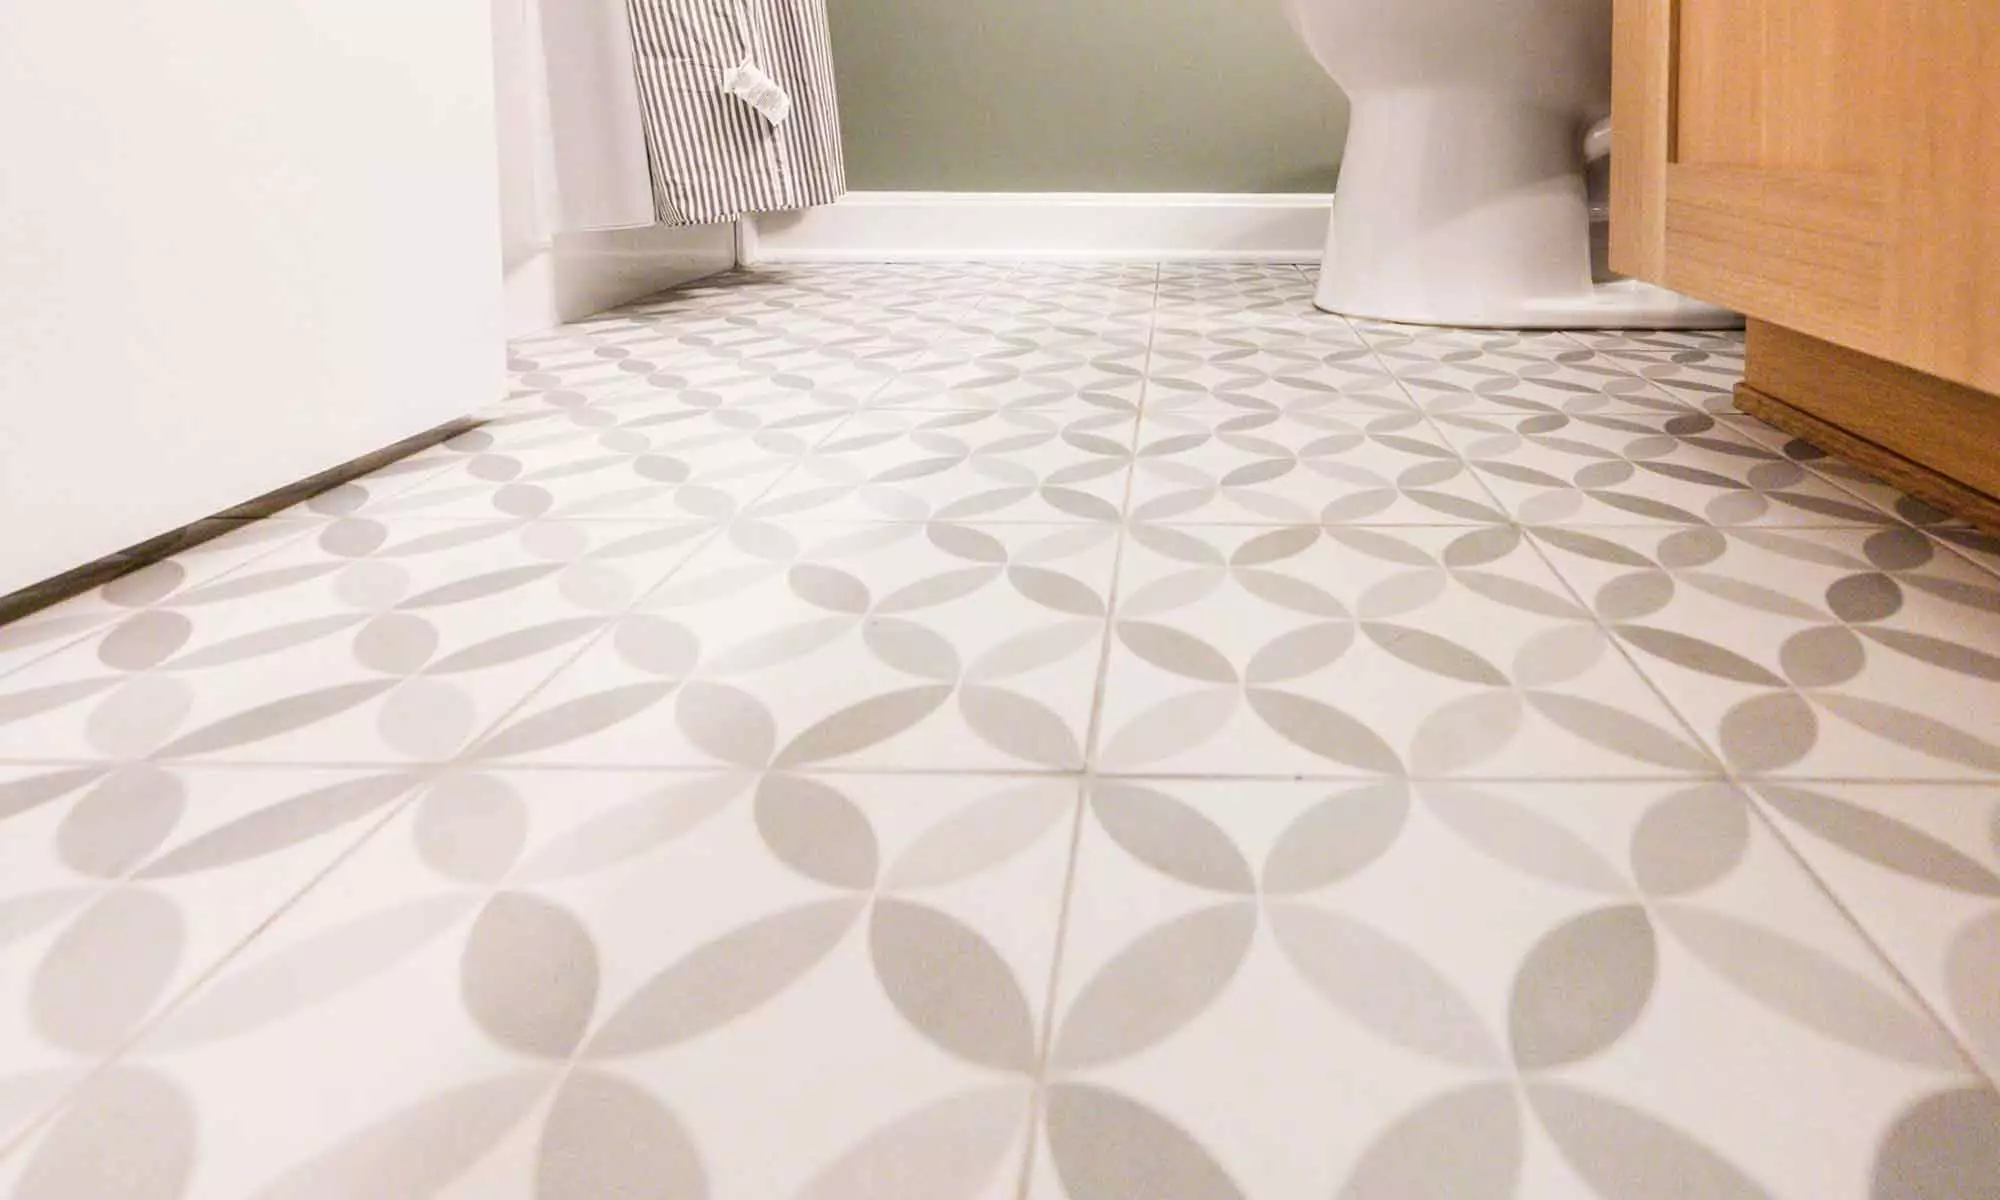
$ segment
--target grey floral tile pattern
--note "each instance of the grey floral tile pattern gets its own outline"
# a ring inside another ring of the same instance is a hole
[[[1346,321],[1312,310],[1310,271],[1257,264],[947,264],[789,267],[713,279],[514,344],[511,387],[477,427],[391,467],[0,629],[0,1193],[32,1200],[378,1196],[1105,1200],[1292,1196],[1991,1200],[2000,1172],[2000,543],[1733,409],[1741,336],[1447,330]]]

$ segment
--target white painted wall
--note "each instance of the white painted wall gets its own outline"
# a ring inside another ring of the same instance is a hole
[[[0,593],[18,588],[483,407],[504,385],[491,16],[485,0],[385,4],[335,0],[91,0],[0,1]]]
[[[509,336],[528,335],[732,266],[735,234],[730,224],[681,229],[654,226],[557,233],[572,226],[645,225],[653,214],[637,95],[631,84],[631,51],[624,0],[492,0],[497,88],[505,297]]]

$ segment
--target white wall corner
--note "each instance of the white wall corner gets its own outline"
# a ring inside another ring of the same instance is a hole
[[[759,215],[745,220],[738,240],[739,260],[745,264],[859,261],[889,262],[966,259],[1223,260],[1316,263],[1323,254],[1332,196],[1324,194],[1012,193],[854,192],[833,205],[796,212]]]

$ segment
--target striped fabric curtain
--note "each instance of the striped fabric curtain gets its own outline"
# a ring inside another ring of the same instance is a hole
[[[830,203],[846,189],[825,0],[628,0],[657,216],[662,223],[680,225],[730,220],[748,213],[796,209]],[[747,100],[740,84],[746,77],[768,86]]]

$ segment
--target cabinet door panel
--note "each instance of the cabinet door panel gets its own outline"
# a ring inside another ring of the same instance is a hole
[[[2000,391],[2000,0],[1617,0],[1613,263],[1626,272],[1818,337],[1989,391]]]

